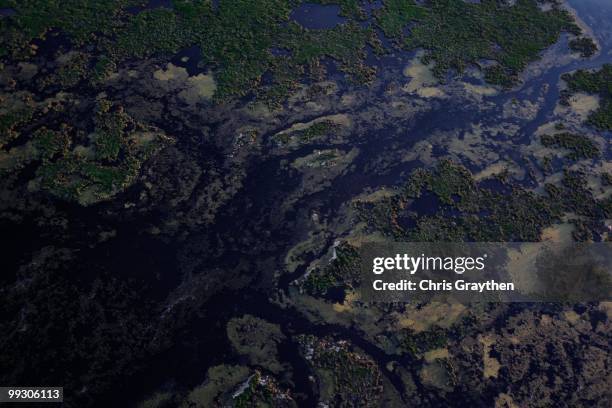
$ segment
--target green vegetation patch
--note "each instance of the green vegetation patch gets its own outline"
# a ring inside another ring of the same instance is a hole
[[[65,54],[67,61],[64,61],[54,72],[49,75],[42,76],[40,80],[38,81],[41,88],[45,89],[49,87],[60,87],[63,89],[67,89],[76,86],[90,75],[91,56],[85,53],[77,52]]]
[[[32,139],[35,147],[39,154],[40,158],[44,161],[48,161],[57,155],[64,155],[68,153],[68,148],[70,147],[71,141],[70,135],[66,132],[68,131],[65,127],[59,132],[47,129],[48,128],[43,127],[34,132]]]
[[[15,10],[15,15],[0,19],[0,57],[8,56],[23,57],[33,53],[29,46],[32,40],[42,38],[52,29],[58,29],[68,34],[76,45],[81,45],[99,36],[110,36],[114,31],[124,12],[125,8],[139,2],[132,0],[120,0],[116,1],[98,0],[71,0],[61,1],[35,0],[0,0],[0,8],[9,8]]]
[[[417,357],[430,350],[439,348],[446,347],[448,340],[448,336],[445,330],[437,326],[429,330],[416,333],[410,330],[407,330],[402,333],[404,337],[400,345],[401,349],[404,350],[413,356]]]
[[[350,81],[361,84],[370,82],[374,77],[375,69],[364,62],[366,55],[366,46],[370,45],[378,52],[382,52],[379,40],[374,30],[364,27],[352,21],[343,24],[328,30],[308,30],[293,22],[289,23],[280,33],[274,47],[288,51],[288,56],[276,56],[270,60],[269,71],[272,77],[272,84],[260,90],[258,96],[273,106],[279,105],[290,93],[296,90],[300,79],[305,75],[309,74],[316,79],[322,79],[325,73],[325,68],[322,64],[322,59],[327,58],[333,60]]]
[[[360,258],[356,248],[347,243],[343,243],[335,248],[336,254],[336,258],[322,268],[316,268],[310,272],[302,284],[303,289],[311,296],[324,297],[331,289],[338,288],[343,289],[358,286],[360,281]]]
[[[320,339],[312,335],[302,335],[297,337],[303,355],[316,372],[319,385],[321,402],[331,407],[345,407],[349,406],[370,407],[379,407],[382,392],[382,375],[376,363],[368,356],[362,353],[351,350],[350,344],[346,341],[337,341],[330,338]]]
[[[184,20],[173,10],[161,8],[146,10],[130,18],[119,34],[116,42],[109,46],[113,59],[140,58],[146,58],[153,55],[172,55],[196,40],[196,30],[189,28],[188,21]]]
[[[18,127],[27,123],[34,115],[34,108],[29,104],[16,108],[12,107],[8,110],[0,113],[0,149],[8,143],[17,138],[20,134],[17,130]]]
[[[272,104],[277,104],[292,91],[307,68],[317,66],[320,59],[326,56],[338,61],[340,68],[352,77],[365,81],[371,71],[363,66],[366,42],[373,36],[373,31],[350,22],[328,30],[309,30],[289,21],[290,12],[297,3],[285,0],[220,0],[214,10],[210,2],[194,2],[186,0],[175,0],[173,9],[154,9],[140,13],[129,20],[112,49],[112,54],[119,59],[148,57],[154,55],[171,55],[184,48],[194,45],[199,46],[202,52],[202,65],[213,67],[218,86],[215,96],[218,101],[245,95],[255,90]],[[266,71],[272,75],[272,86],[262,89],[261,80]],[[288,55],[278,56],[271,53],[274,48],[286,50]],[[347,1],[343,10],[354,10]]]
[[[329,120],[319,122],[315,123],[305,129],[276,134],[274,138],[280,145],[287,145],[293,143],[298,145],[307,144],[315,140],[317,140],[335,131],[340,126]]]
[[[591,38],[587,37],[579,37],[569,41],[569,47],[572,51],[580,53],[583,58],[587,58],[592,56],[596,53],[598,49],[596,44]]]
[[[387,0],[376,16],[378,24],[386,35],[400,39],[404,48],[409,49],[423,48],[427,50],[423,62],[435,61],[434,74],[442,80],[451,69],[461,73],[470,64],[477,64],[482,60],[492,60],[498,63],[486,70],[486,78],[489,82],[507,86],[516,82],[517,76],[529,62],[536,60],[540,52],[556,42],[561,32],[565,30],[579,35],[580,30],[575,24],[569,13],[555,5],[548,11],[544,11],[538,7],[538,2],[533,0],[518,0],[513,6],[497,0],[483,0],[477,3],[460,0],[431,0],[423,7],[418,5],[413,1]],[[402,34],[407,26],[409,30],[409,34]]]
[[[610,199],[596,199],[588,187],[584,173],[566,171],[560,185],[546,184],[546,195],[536,194],[519,186],[510,184],[502,177],[496,181],[496,187],[476,182],[467,169],[450,161],[444,160],[435,169],[419,169],[412,174],[399,195],[373,203],[357,203],[359,217],[367,223],[372,230],[379,231],[396,240],[417,241],[475,241],[492,242],[515,241],[539,241],[543,228],[561,220],[562,215],[570,213],[585,217],[586,228],[592,233],[603,230],[603,220],[610,218],[612,211]],[[418,204],[423,197],[433,195],[438,202],[438,207],[425,214],[419,214]]]
[[[376,19],[378,25],[386,36],[394,38],[401,37],[406,26],[411,22],[422,21],[427,17],[428,9],[423,6],[418,5],[412,0],[385,0],[382,8],[376,12]]]
[[[240,389],[235,392],[231,401],[227,401],[222,405],[237,408],[266,407],[293,408],[297,406],[294,401],[286,391],[281,390],[276,380],[270,376],[264,375],[257,370]]]
[[[127,13],[127,8],[141,2],[124,0],[119,2],[73,0],[56,4],[41,0],[23,2],[0,0],[0,7],[14,8],[17,14],[0,19],[0,57],[13,57],[26,58],[36,51],[29,47],[32,40],[44,38],[50,30],[55,29],[67,34],[77,47],[91,43],[96,49],[96,61],[89,65],[93,78],[101,78],[117,65],[127,60],[148,58],[153,56],[168,57],[187,47],[198,46],[202,52],[202,65],[213,68],[218,86],[216,93],[217,101],[244,95],[261,88],[263,74],[270,71],[274,84],[262,93],[273,103],[277,104],[290,92],[307,69],[316,70],[320,59],[327,57],[334,59],[350,78],[362,82],[370,80],[374,70],[363,64],[366,43],[377,44],[374,31],[356,23],[365,16],[357,0],[341,0],[342,13],[350,17],[348,22],[328,30],[308,30],[289,20],[290,13],[300,2],[289,0],[220,0],[214,5],[209,1],[173,0],[171,9],[162,7],[144,10],[136,14]],[[78,60],[66,67],[53,82],[78,81],[82,76],[85,61]],[[288,50],[288,56],[273,55],[274,47]],[[322,0],[323,5],[333,2]]]
[[[41,187],[58,197],[86,205],[109,199],[133,183],[143,162],[156,151],[171,142],[169,138],[145,128],[136,123],[119,107],[113,107],[109,101],[101,101],[96,112],[95,131],[91,136],[92,144],[76,146],[70,150],[67,146],[75,144],[75,135],[69,135],[67,130],[55,131],[44,128],[36,132],[33,140],[39,152],[41,163],[37,170]]]
[[[557,201],[564,211],[571,212],[590,220],[603,220],[611,218],[612,214],[612,201],[609,197],[600,200],[595,198],[592,192],[589,188],[586,176],[583,172],[577,171],[564,170],[564,177],[560,186],[549,184],[545,186],[547,192],[551,200]]]
[[[259,82],[260,78],[270,67],[274,57],[270,51],[282,29],[282,22],[287,21],[291,10],[289,2],[284,0],[261,1],[257,0],[220,0],[218,6],[217,11],[209,23],[209,30],[205,35],[200,45],[203,53],[204,63],[212,64],[220,68],[217,77],[218,84],[217,95],[222,98],[235,95],[242,95]]]
[[[571,160],[590,159],[600,157],[601,152],[597,144],[587,137],[583,135],[580,135],[566,132],[550,135],[541,135],[541,144],[547,147],[554,147],[566,149],[571,152],[566,156]]]
[[[299,65],[312,64],[324,56],[328,56],[340,62],[343,69],[348,69],[347,65],[359,62],[365,57],[365,45],[375,33],[370,29],[365,29],[354,23],[350,22],[327,30],[308,30],[292,22],[284,34],[280,44],[292,52],[291,62]]]
[[[582,92],[599,96],[599,101],[600,105],[598,109],[590,114],[587,120],[588,124],[602,130],[612,130],[612,64],[605,64],[601,69],[594,71],[579,70],[570,74],[565,74],[561,77],[567,84],[567,89],[562,92],[562,96],[561,103],[569,104],[569,99],[574,93]]]
[[[290,20],[290,13],[300,2],[292,0],[221,0],[217,2],[188,0],[173,0],[171,8],[159,7],[132,14],[127,11],[130,6],[139,5],[139,0],[121,0],[116,2],[73,0],[64,2],[0,0],[0,6],[14,9],[17,14],[0,19],[0,57],[15,57],[24,58],[36,52],[30,45],[32,40],[43,38],[53,29],[66,33],[75,46],[94,45],[96,61],[76,60],[60,72],[57,80],[69,84],[82,78],[84,68],[92,71],[91,77],[100,79],[116,66],[126,60],[147,58],[153,56],[168,57],[189,46],[198,46],[202,52],[202,65],[213,68],[217,84],[216,99],[220,100],[247,95],[253,91],[273,105],[277,105],[292,91],[305,72],[317,76],[324,70],[320,61],[326,57],[334,59],[351,80],[361,83],[371,82],[375,70],[364,63],[368,44],[378,53],[385,52],[373,27],[362,24],[366,16],[358,0],[318,0],[319,4],[338,4],[348,21],[331,29],[309,30]],[[376,10],[374,19],[385,35],[396,39],[406,49],[425,48],[427,52],[424,59],[436,61],[435,74],[442,79],[450,69],[462,72],[468,64],[476,64],[481,60],[495,60],[497,64],[487,69],[486,76],[490,82],[508,86],[515,82],[518,73],[544,49],[556,41],[561,31],[570,31],[576,34],[580,31],[568,13],[554,5],[550,11],[542,11],[535,0],[519,0],[512,7],[496,0],[484,0],[478,4],[457,0],[433,0],[421,5],[412,0],[385,0],[382,9]],[[584,37],[572,44],[587,53],[588,45]],[[271,76],[271,84],[261,84],[265,73]],[[287,51],[282,55],[274,55],[273,48]]]

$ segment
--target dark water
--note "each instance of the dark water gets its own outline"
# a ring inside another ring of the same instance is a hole
[[[374,16],[374,12],[379,9],[382,8],[383,4],[382,0],[372,0],[367,2],[363,2],[362,7],[368,17],[372,17]]]
[[[568,0],[572,7],[577,11],[578,15],[586,24],[594,29],[594,33],[597,38],[609,48],[612,42],[612,26],[609,21],[612,21],[612,3],[608,0]]]
[[[4,17],[8,17],[13,16],[17,14],[16,10],[12,8],[0,8],[0,18]]]
[[[201,57],[201,47],[196,45],[182,50],[175,55],[171,60],[171,62],[173,65],[185,68],[190,76],[194,76],[201,73],[206,70],[200,65]]]

